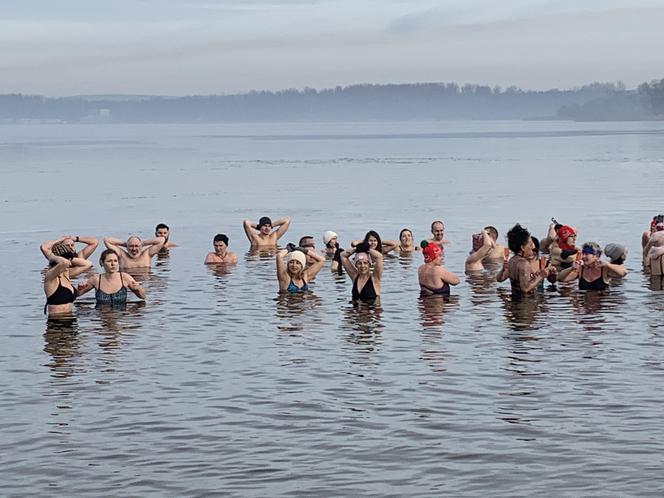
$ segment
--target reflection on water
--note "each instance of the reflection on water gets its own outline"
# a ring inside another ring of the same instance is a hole
[[[279,293],[275,299],[276,305],[275,316],[278,321],[277,329],[283,332],[304,332],[320,325],[321,321],[315,310],[321,305],[321,299],[312,292],[284,293]]]
[[[444,316],[446,312],[450,312],[459,307],[459,296],[453,294],[449,296],[445,296],[425,294],[421,294],[418,300],[418,309],[420,313],[420,322],[423,328],[440,327],[444,324]]]
[[[382,341],[381,333],[384,328],[381,319],[383,311],[380,302],[380,295],[374,303],[363,303],[361,302],[353,303],[342,310],[343,316],[341,327],[346,333],[346,340],[351,343],[363,347],[363,351],[373,352]]]
[[[539,328],[544,325],[545,315],[547,311],[546,296],[540,292],[536,292],[531,295],[513,295],[511,291],[505,288],[498,288],[497,294],[502,304],[504,317],[508,325],[512,330],[519,331],[526,331]]]
[[[80,355],[80,343],[78,322],[75,316],[70,317],[48,318],[44,335],[44,351],[50,355],[51,359],[47,366],[50,368],[54,377],[68,377],[74,374],[76,369],[75,359]]]

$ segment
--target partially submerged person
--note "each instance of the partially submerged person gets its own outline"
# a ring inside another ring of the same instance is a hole
[[[338,235],[336,232],[328,230],[323,235],[323,241],[325,246],[324,250],[324,254],[329,257],[333,257],[337,251],[339,247],[338,239]]]
[[[78,257],[76,253],[70,250],[63,244],[56,244],[56,240],[43,243],[40,247],[41,251],[49,259],[49,268],[45,273],[43,287],[46,298],[44,313],[50,316],[71,315],[73,308],[73,303],[77,296],[77,292],[70,280],[77,276],[93,265],[89,260]]]
[[[505,253],[506,249],[503,245],[498,242],[499,232],[495,227],[491,226],[487,226],[482,230],[489,236],[493,243],[492,245],[492,249],[489,253],[484,259],[489,260],[499,260],[501,261],[505,259]]]
[[[380,236],[375,230],[369,230],[365,235],[364,240],[356,240],[351,243],[351,247],[357,247],[363,244],[368,244],[369,248],[377,251],[384,255],[387,254],[398,247],[398,243],[392,240],[382,241]]]
[[[472,246],[471,251],[465,262],[465,271],[478,271],[484,269],[483,260],[489,257],[495,246],[495,241],[489,234],[486,229],[479,233],[472,235]],[[504,253],[500,256],[504,258]]]
[[[95,288],[95,299],[97,304],[115,306],[127,304],[127,290],[131,290],[138,299],[144,300],[146,295],[144,290],[136,280],[131,275],[120,271],[120,261],[118,255],[114,250],[107,249],[101,253],[99,261],[104,270],[104,273],[97,273],[92,276],[85,282],[78,286],[78,296],[82,295]]]
[[[409,228],[405,228],[400,231],[399,238],[399,244],[398,249],[402,255],[407,254],[421,250],[421,247],[414,245],[412,232]]]
[[[313,236],[305,235],[300,238],[298,244],[299,247],[306,250],[311,249],[315,251],[315,240]],[[306,261],[306,267],[313,265],[316,261],[313,257],[307,254]]]
[[[449,241],[444,238],[445,226],[443,222],[439,220],[437,220],[431,223],[431,228],[432,238],[428,241],[438,245],[444,250],[444,245],[449,244]]]
[[[285,234],[289,227],[291,220],[287,217],[279,219],[273,223],[270,218],[265,216],[260,218],[259,222],[255,224],[250,220],[244,220],[243,225],[244,231],[252,246],[258,248],[276,247],[278,240]]]
[[[620,244],[614,243],[610,243],[605,246],[604,250],[604,254],[608,257],[611,264],[621,266],[624,270],[624,263],[626,259],[628,252],[626,248]],[[613,272],[609,270],[609,276],[613,278],[622,278]]]
[[[308,282],[314,279],[316,275],[322,268],[325,262],[325,258],[313,249],[302,250],[296,249],[290,252],[286,248],[278,252],[276,256],[276,266],[278,283],[280,292],[297,293],[305,292],[309,290]],[[307,257],[311,257],[315,262],[306,268]]]
[[[647,250],[648,266],[652,277],[660,277],[664,276],[664,231],[657,231],[651,235],[645,249]]]
[[[559,271],[570,268],[577,258],[577,254],[580,250],[575,246],[577,235],[576,231],[573,227],[566,225],[562,225],[556,232],[556,240],[549,246],[550,263]]]
[[[116,238],[108,237],[104,238],[104,243],[107,248],[112,250],[119,256],[120,270],[127,270],[139,268],[149,268],[153,257],[163,248],[165,241],[162,237],[157,237],[148,241],[143,241],[137,236],[130,236],[126,242]]]
[[[444,268],[441,264],[442,248],[437,244],[426,241],[422,241],[421,245],[424,258],[424,263],[418,269],[418,279],[422,295],[435,295],[450,296],[450,285],[456,286],[460,281],[458,277],[453,273]]]
[[[643,264],[645,269],[648,270],[651,262],[650,258],[648,256],[649,248],[648,244],[652,236],[659,231],[664,231],[664,215],[661,214],[654,217],[650,225],[649,230],[645,231],[642,236],[643,258]]]
[[[170,233],[170,229],[167,225],[163,223],[159,223],[155,228],[155,238],[163,238],[165,241],[163,249],[169,249],[173,247],[177,247],[177,244],[173,243],[169,240]],[[150,245],[155,242],[151,239],[152,240],[144,241],[144,245]]]
[[[228,247],[229,239],[227,235],[223,234],[218,234],[214,236],[213,241],[214,252],[208,253],[203,264],[233,264],[237,263],[237,257],[236,253],[228,251]]]
[[[98,240],[92,237],[76,236],[66,235],[68,236],[63,236],[58,239],[47,242],[41,245],[44,247],[47,243],[49,248],[53,247],[55,245],[62,245],[67,251],[75,254],[77,258],[88,259],[94,252],[98,245]],[[79,251],[76,250],[76,243],[82,243],[86,245]],[[42,249],[42,253],[46,259],[49,259],[48,255]]]
[[[383,270],[383,254],[379,251],[370,247],[368,243],[364,242],[349,250],[342,252],[340,256],[343,267],[346,271],[353,282],[352,293],[352,298],[353,302],[374,303],[379,299],[381,288],[381,282]],[[353,261],[349,259],[352,254],[356,254]],[[371,268],[373,262],[373,274]]]
[[[546,277],[551,283],[555,283],[557,279],[557,270],[552,266],[547,266],[546,257],[540,257],[540,243],[538,239],[531,235],[531,239],[533,243],[533,247],[532,254],[526,258],[529,262],[532,273],[535,273],[546,268],[549,271]],[[496,275],[496,282],[503,282],[509,278],[509,261],[508,257],[505,257],[503,267]],[[539,290],[544,290],[544,282],[543,280],[535,287]]]
[[[582,256],[581,261],[575,261],[571,267],[564,270],[558,275],[558,280],[564,282],[572,281],[578,278],[580,290],[604,290],[608,288],[611,277],[610,272],[618,278],[623,278],[626,274],[626,270],[620,265],[616,265],[601,261],[602,250],[598,244],[594,242],[587,242],[582,245],[581,252]]]
[[[513,296],[518,296],[533,293],[544,279],[549,275],[550,271],[547,267],[534,271],[531,262],[535,257],[535,245],[531,236],[528,230],[519,224],[517,224],[509,230],[507,234],[508,246],[514,255],[509,259],[507,271],[510,282]]]

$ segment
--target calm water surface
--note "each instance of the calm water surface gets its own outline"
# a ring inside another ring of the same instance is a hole
[[[168,126],[0,126],[0,244],[5,273],[0,294],[1,359],[0,483],[6,496],[246,496],[293,495],[312,496],[661,495],[664,491],[663,463],[664,297],[640,271],[640,235],[653,215],[662,211],[661,182],[664,164],[664,123],[460,122],[456,123],[354,123]],[[385,238],[397,238],[400,228],[411,227],[417,240],[425,237],[432,219],[445,219],[450,244],[445,266],[463,276],[451,300],[419,299],[416,272],[422,256],[387,258],[381,308],[356,309],[349,304],[351,282],[322,270],[308,296],[278,297],[273,257],[249,254],[240,221],[265,215],[294,219],[284,243],[312,233],[320,246],[324,230],[337,230],[344,245],[373,228]],[[517,220],[542,237],[552,215],[579,228],[580,241],[621,242],[629,248],[629,277],[604,295],[552,288],[526,302],[512,302],[508,284],[495,284],[490,272],[467,276],[462,272],[472,233],[491,223],[503,234]],[[77,302],[76,320],[68,324],[48,324],[43,314],[40,242],[64,234],[127,237],[131,232],[150,237],[155,223],[169,222],[176,248],[140,278],[148,293],[147,303],[130,303],[125,311],[95,309],[91,293]],[[227,232],[241,260],[235,268],[205,268],[202,262],[217,232]]]

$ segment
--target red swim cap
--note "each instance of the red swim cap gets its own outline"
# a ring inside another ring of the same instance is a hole
[[[429,243],[426,247],[423,248],[423,253],[425,262],[429,262],[433,261],[442,254],[442,250],[437,244],[433,243]]]

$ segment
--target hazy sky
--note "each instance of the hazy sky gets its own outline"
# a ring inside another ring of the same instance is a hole
[[[0,1],[0,93],[14,92],[59,95],[123,93],[168,95],[234,93],[253,89],[318,88],[361,83],[456,81],[537,89],[570,87],[596,81],[623,81],[630,88],[645,80],[664,77],[664,0],[446,0],[24,0],[12,2]]]

